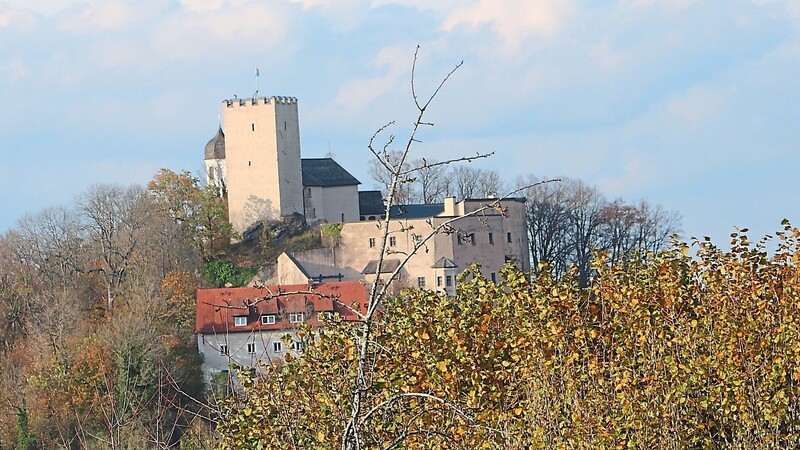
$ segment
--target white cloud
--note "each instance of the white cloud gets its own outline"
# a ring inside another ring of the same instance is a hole
[[[699,0],[630,0],[630,2],[633,6],[642,7],[656,7],[662,10],[673,13],[679,13],[687,10]]]
[[[372,8],[390,5],[395,5],[415,8],[422,11],[435,11],[441,13],[443,13],[451,10],[464,2],[463,0],[439,0],[435,1],[425,0],[372,0],[371,5]]]
[[[696,127],[701,126],[715,119],[721,110],[722,106],[730,94],[721,88],[698,87],[694,87],[684,94],[675,96],[667,100],[662,109],[658,120],[678,125],[679,128],[688,127]]]
[[[223,7],[225,1],[221,0],[181,0],[180,3],[183,8],[189,11],[200,13],[204,13],[212,11],[218,10]]]
[[[45,16],[51,16],[63,11],[71,8],[75,5],[96,4],[103,0],[3,0],[0,4],[1,7],[4,3],[12,8],[17,10],[30,12]]]
[[[367,16],[369,6],[366,0],[291,0],[291,3],[300,4],[304,10],[321,10],[327,18],[332,19],[335,26],[340,30],[349,31],[364,21]]]
[[[374,65],[384,70],[383,75],[372,77],[359,77],[346,82],[339,90],[334,102],[357,110],[365,107],[387,93],[396,89],[400,79],[410,70],[408,63],[408,46],[400,45],[382,49],[374,59]]]
[[[646,168],[638,157],[633,157],[624,164],[621,171],[618,175],[602,177],[597,182],[598,186],[603,193],[612,198],[620,196],[641,190],[642,186],[647,184],[649,177],[654,174],[647,173]]]
[[[478,28],[486,24],[491,24],[493,31],[501,36],[506,45],[512,48],[518,47],[522,40],[534,35],[543,36],[552,36],[576,10],[576,6],[573,0],[521,0],[511,1],[479,0],[469,5],[459,7],[447,14],[442,24],[442,28],[447,31],[451,31],[460,26],[464,25]]]
[[[6,28],[13,28],[24,29],[33,27],[37,22],[37,16],[31,12],[22,9],[6,6],[2,3],[0,3],[0,30]]]
[[[153,45],[160,55],[181,60],[201,60],[217,52],[237,54],[253,53],[273,47],[284,40],[288,35],[292,19],[285,6],[275,2],[251,1],[239,1],[221,5],[216,9],[198,9],[202,4],[193,4],[196,9],[180,11],[159,22],[153,34]]]
[[[109,0],[102,2],[84,5],[81,9],[72,9],[60,15],[59,21],[61,30],[75,34],[101,33],[105,31],[125,28],[147,18],[152,10],[149,4],[140,2],[136,3],[123,0]]]

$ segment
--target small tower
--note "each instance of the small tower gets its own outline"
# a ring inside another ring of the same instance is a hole
[[[235,231],[242,233],[255,222],[266,219],[274,220],[295,213],[304,213],[297,99],[289,97],[256,98],[224,100],[222,104],[223,133],[221,129],[217,136],[222,136],[224,158],[224,170],[228,197],[229,219]],[[208,171],[208,158],[206,165]]]
[[[206,180],[208,186],[213,186],[218,188],[220,197],[227,195],[227,179],[225,153],[225,138],[223,130],[220,126],[215,136],[206,144],[205,148],[204,157]]]

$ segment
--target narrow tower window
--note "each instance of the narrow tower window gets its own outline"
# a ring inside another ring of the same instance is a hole
[[[251,130],[254,131],[255,131],[255,125],[253,122],[251,125]]]

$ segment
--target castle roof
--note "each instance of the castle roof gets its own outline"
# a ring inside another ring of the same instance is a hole
[[[203,334],[263,331],[295,328],[295,324],[291,323],[288,315],[292,312],[305,312],[306,324],[313,326],[323,325],[316,312],[335,312],[340,314],[345,321],[358,319],[351,307],[364,311],[366,303],[366,289],[360,281],[325,282],[317,285],[295,285],[207,289],[197,289],[197,295],[195,332]],[[277,315],[275,323],[265,324],[260,321],[260,315]],[[246,326],[236,326],[235,316],[247,316]]]
[[[344,186],[357,185],[361,183],[331,158],[301,158],[302,178],[303,186],[319,186],[323,187]]]
[[[445,257],[441,257],[435,264],[430,267],[435,268],[439,268],[443,269],[456,268],[458,267],[453,260],[450,259]]]
[[[416,219],[433,217],[441,214],[444,210],[444,203],[437,203],[435,204],[417,204],[397,205],[393,205],[390,212],[390,217],[400,219]]]
[[[384,259],[381,265],[381,273],[390,273],[394,272],[400,264],[400,260],[394,259]],[[365,267],[360,273],[367,275],[376,273],[378,265],[378,260],[370,260]]]
[[[205,149],[205,160],[216,159],[225,159],[225,142],[224,133],[220,126],[215,136],[206,144]]]
[[[372,190],[374,191],[358,191],[359,201],[359,205],[360,215],[364,216],[384,214],[386,207],[383,201],[382,193],[379,191]]]

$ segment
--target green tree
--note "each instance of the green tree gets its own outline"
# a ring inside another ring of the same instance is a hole
[[[24,405],[17,408],[16,424],[17,432],[17,450],[33,450],[39,447],[35,438],[31,435],[29,431],[28,416]]]
[[[219,197],[219,190],[212,186],[201,187],[198,180],[186,171],[178,173],[165,169],[161,169],[148,184],[148,189],[161,210],[167,212],[174,221],[179,224],[183,235],[187,242],[194,246],[203,257],[207,261],[214,257],[227,243],[234,233],[231,225],[228,221],[226,207],[223,198]]]

